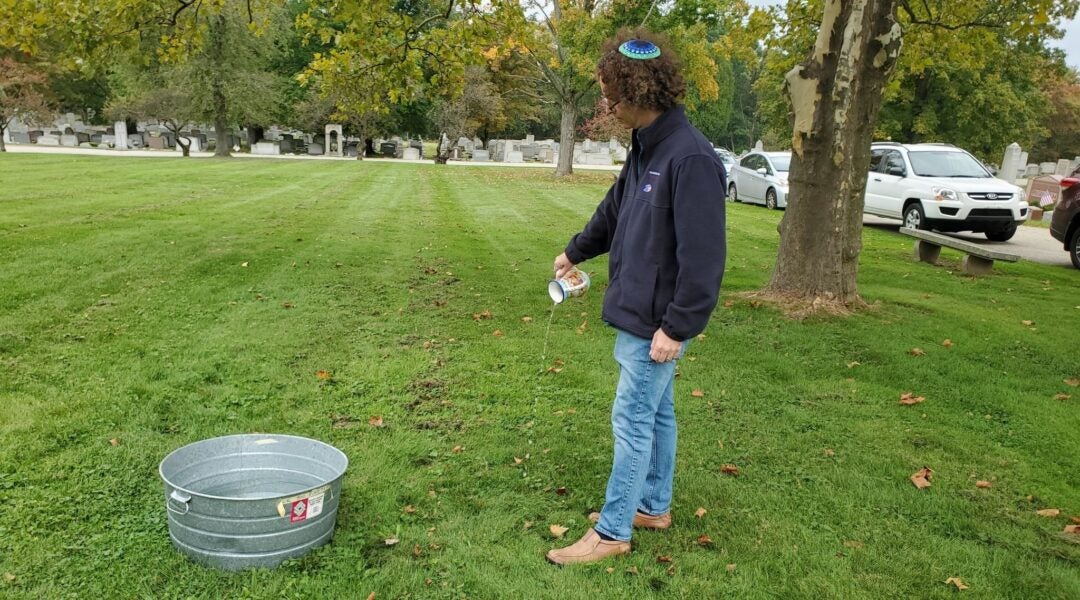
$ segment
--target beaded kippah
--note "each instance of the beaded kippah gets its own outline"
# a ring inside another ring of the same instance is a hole
[[[639,60],[644,60],[653,59],[659,57],[661,53],[660,49],[651,42],[643,40],[632,39],[627,41],[620,45],[618,49],[620,53],[629,58]]]

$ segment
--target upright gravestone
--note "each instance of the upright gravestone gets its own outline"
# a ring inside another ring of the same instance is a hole
[[[1057,161],[1055,168],[1054,174],[1060,176],[1067,176],[1071,173],[1070,166],[1070,161],[1067,159],[1061,159]]]
[[[759,139],[755,144],[753,150],[758,151],[762,151],[764,150],[763,145],[763,141]]]
[[[128,141],[127,130],[125,121],[116,121],[114,125],[115,148],[119,150],[128,150]]]
[[[1020,163],[1021,147],[1015,142],[1008,145],[1005,151],[998,177],[1010,183],[1014,183]]]
[[[326,155],[340,157],[344,157],[343,138],[343,129],[341,124],[328,124],[325,128],[325,143]]]
[[[1024,177],[1026,170],[1026,166],[1028,163],[1028,153],[1022,151],[1020,155],[1017,167],[1017,177]]]
[[[1040,165],[1036,164],[1027,164],[1025,172],[1025,177],[1028,178],[1037,177],[1040,173]]]

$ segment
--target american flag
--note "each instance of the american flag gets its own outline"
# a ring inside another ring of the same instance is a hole
[[[1044,190],[1040,199],[1040,206],[1044,207],[1055,203],[1054,197],[1051,194],[1049,190]]]

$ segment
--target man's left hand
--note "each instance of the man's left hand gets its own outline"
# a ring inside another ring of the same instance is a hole
[[[650,357],[654,362],[662,363],[677,359],[682,347],[682,343],[671,338],[661,328],[656,331],[653,336],[650,351]]]

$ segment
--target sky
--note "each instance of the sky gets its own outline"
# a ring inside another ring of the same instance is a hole
[[[1075,69],[1080,70],[1080,20],[1074,19],[1062,24],[1065,34],[1063,39],[1051,41],[1050,46],[1063,49],[1066,54],[1066,61],[1068,65]],[[751,5],[765,7],[765,6],[780,5],[785,3],[781,0],[749,0]]]

